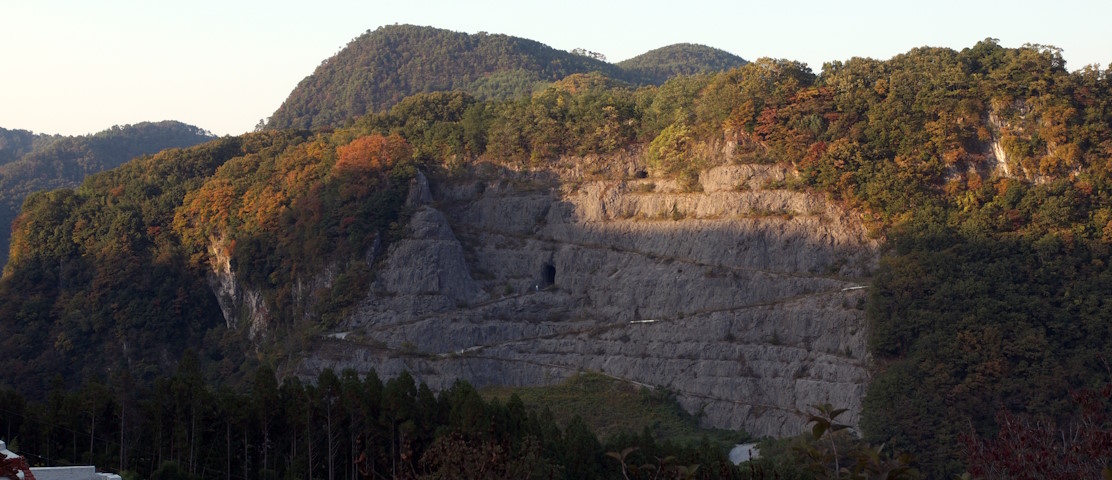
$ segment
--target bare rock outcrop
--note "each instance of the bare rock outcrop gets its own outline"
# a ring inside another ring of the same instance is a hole
[[[461,377],[478,386],[552,384],[580,370],[596,371],[642,385],[672,390],[682,405],[709,426],[744,429],[756,435],[789,435],[801,432],[809,404],[826,403],[847,407],[855,424],[868,378],[864,305],[869,273],[875,265],[878,246],[856,216],[818,195],[777,188],[793,176],[786,168],[768,165],[724,165],[703,173],[696,191],[685,191],[672,181],[632,176],[623,180],[596,180],[500,171],[428,182],[429,196],[418,192],[406,237],[390,246],[378,267],[367,299],[342,327],[348,335],[324,341],[300,363],[300,372],[309,377],[325,367],[374,370],[387,377],[405,370],[437,389]]]

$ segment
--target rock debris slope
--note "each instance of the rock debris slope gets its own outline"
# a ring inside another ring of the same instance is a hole
[[[419,176],[410,198],[414,208],[405,238],[392,244],[378,264],[374,283],[358,314],[300,363],[301,374],[309,376],[325,367],[375,371],[388,377],[407,370],[433,388],[444,388],[460,377],[478,386],[555,384],[579,370],[593,370],[645,386],[670,389],[686,409],[699,415],[704,425],[778,436],[799,433],[804,426],[803,412],[810,404],[825,403],[848,407],[854,424],[868,380],[864,303],[868,273],[876,262],[878,243],[870,238],[857,217],[817,195],[775,188],[792,175],[785,168],[771,165],[724,165],[701,173],[698,187],[683,192],[674,181],[639,177],[631,165],[619,180],[589,180],[574,169],[524,174],[494,168],[430,182]]]

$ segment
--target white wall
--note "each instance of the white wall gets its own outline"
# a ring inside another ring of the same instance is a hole
[[[97,480],[94,466],[72,466],[70,467],[46,467],[32,468],[31,471],[37,480]]]

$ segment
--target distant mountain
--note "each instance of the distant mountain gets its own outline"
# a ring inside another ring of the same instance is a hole
[[[0,129],[0,265],[6,263],[11,232],[9,227],[18,213],[26,195],[38,191],[77,186],[87,175],[116,167],[135,157],[154,153],[169,148],[187,147],[212,140],[216,136],[197,127],[174,121],[144,122],[133,125],[117,126],[92,135],[78,136],[42,135],[23,130]]]
[[[50,143],[63,137],[55,135],[36,134],[30,131],[24,130],[12,130],[0,128],[0,165],[8,164],[19,159],[37,148],[41,148]]]
[[[324,61],[313,74],[301,81],[283,104],[271,117],[268,126],[274,128],[312,128],[338,125],[351,118],[372,111],[386,110],[407,96],[417,93],[460,89],[476,93],[478,97],[496,98],[531,92],[536,83],[556,80],[571,74],[598,71],[610,76],[621,77],[621,71],[614,65],[592,58],[554,49],[536,41],[504,35],[480,33],[474,35],[441,29],[408,25],[381,26],[358,37],[335,56]]]
[[[721,71],[738,67],[748,63],[745,59],[725,51],[707,46],[687,43],[681,43],[658,48],[624,61],[617,63],[617,66],[626,71],[628,75],[649,81],[655,84],[661,84],[675,76]]]
[[[326,60],[308,77],[302,80],[268,122],[269,128],[303,128],[336,127],[356,116],[387,110],[407,96],[425,92],[463,90],[480,100],[512,98],[532,93],[541,85],[564,78],[572,74],[597,72],[612,78],[638,85],[659,84],[674,75],[729,69],[746,63],[740,57],[709,47],[685,44],[658,49],[617,65],[605,62],[583,49],[576,53],[557,50],[536,41],[499,34],[470,34],[434,28],[409,25],[382,26],[357,38],[335,56]]]

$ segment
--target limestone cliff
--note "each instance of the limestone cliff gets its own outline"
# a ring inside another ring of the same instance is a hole
[[[684,191],[673,181],[645,177],[636,158],[611,163],[607,181],[582,172],[591,159],[578,159],[566,168],[526,173],[488,166],[467,174],[416,183],[407,235],[383,253],[371,290],[355,316],[300,363],[300,373],[311,376],[324,367],[372,370],[389,377],[405,370],[436,389],[462,377],[477,386],[554,384],[579,370],[591,370],[674,393],[683,406],[709,426],[744,429],[756,435],[789,435],[802,431],[808,405],[827,402],[849,408],[855,424],[868,378],[864,307],[868,274],[876,262],[878,246],[855,215],[817,195],[777,188],[793,175],[784,167],[765,165],[723,165],[701,173],[698,186]]]
[[[246,322],[246,332],[249,338],[259,340],[265,337],[271,327],[273,319],[260,287],[238,279],[233,269],[227,240],[223,236],[217,237],[209,237],[208,250],[211,269],[206,272],[206,280],[216,299],[227,327],[231,329],[238,329],[241,322]],[[315,292],[330,287],[335,280],[337,274],[334,265],[325,268],[309,279],[297,277],[292,289],[294,300],[298,306],[311,302]],[[373,255],[376,249],[372,248],[368,255]]]

